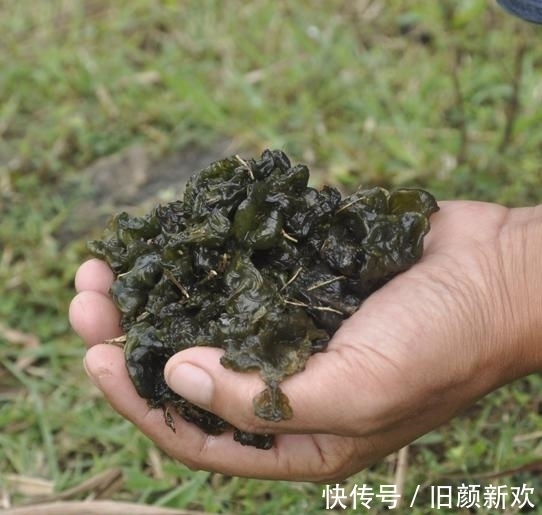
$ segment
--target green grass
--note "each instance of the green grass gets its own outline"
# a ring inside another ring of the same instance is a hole
[[[57,235],[78,198],[65,194],[84,166],[139,142],[159,157],[193,142],[203,146],[227,139],[241,149],[283,148],[296,160],[307,162],[320,178],[350,191],[360,185],[417,185],[429,188],[439,198],[474,198],[522,206],[540,201],[542,131],[540,30],[514,20],[485,0],[422,2],[230,1],[68,1],[0,1],[0,285],[0,489],[14,506],[34,497],[17,489],[13,478],[41,478],[58,492],[118,466],[125,481],[109,495],[115,499],[236,514],[324,513],[321,486],[245,480],[201,472],[195,473],[166,458],[103,402],[82,372],[83,347],[67,324],[67,306],[73,291],[73,274],[86,253],[81,239],[64,246]],[[535,375],[490,395],[462,416],[411,445],[405,489],[408,498],[420,484],[425,486],[411,514],[430,513],[429,486],[478,481],[512,485],[530,484],[542,493],[540,476],[529,470],[488,480],[477,476],[515,469],[542,458],[541,379]],[[365,483],[373,487],[394,482],[394,456],[348,480],[346,488]]]

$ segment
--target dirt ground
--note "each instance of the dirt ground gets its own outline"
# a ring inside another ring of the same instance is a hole
[[[190,175],[218,159],[241,152],[228,142],[213,145],[213,149],[191,145],[169,155],[158,158],[153,158],[150,151],[139,145],[132,146],[116,154],[102,158],[68,179],[62,189],[62,197],[68,213],[56,236],[61,244],[65,245],[75,240],[98,236],[111,216],[121,211],[127,211],[133,214],[143,214],[149,211],[154,205],[182,198],[184,187]]]

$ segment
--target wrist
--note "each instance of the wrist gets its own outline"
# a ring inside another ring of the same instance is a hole
[[[505,342],[510,351],[508,358],[509,372],[513,379],[532,373],[542,371],[542,205],[536,207],[511,209],[507,222],[503,227],[500,236],[503,283],[503,297],[507,298],[503,304],[503,334]]]

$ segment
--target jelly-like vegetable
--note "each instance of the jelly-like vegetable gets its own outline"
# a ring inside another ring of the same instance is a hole
[[[120,213],[111,221],[102,240],[88,242],[91,253],[107,262],[117,276],[109,292],[122,314],[122,326],[126,333],[125,353],[128,372],[139,394],[148,400],[149,406],[163,408],[167,422],[172,425],[169,409],[173,409],[211,435],[233,430],[236,441],[268,450],[273,444],[273,435],[247,433],[234,428],[217,416],[187,402],[168,388],[162,375],[166,361],[178,351],[195,346],[212,346],[224,349],[221,365],[240,372],[258,371],[266,387],[254,400],[255,415],[272,422],[290,418],[293,412],[279,385],[287,377],[302,370],[312,353],[322,351],[343,320],[352,314],[366,297],[397,274],[412,266],[422,255],[424,235],[429,231],[429,216],[439,209],[433,197],[421,189],[402,189],[390,192],[382,188],[363,189],[343,199],[337,190],[328,186],[320,190],[308,187],[309,171],[305,165],[292,166],[284,152],[265,150],[259,159],[244,160],[236,155],[213,163],[190,178],[183,199],[156,208],[143,218]]]

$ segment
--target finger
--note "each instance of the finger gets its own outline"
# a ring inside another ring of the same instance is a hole
[[[284,434],[276,436],[274,447],[269,450],[263,450],[241,445],[234,441],[230,432],[217,436],[206,435],[194,425],[185,421],[177,413],[169,413],[173,418],[175,431],[165,424],[163,410],[149,408],[146,401],[137,394],[127,373],[123,352],[119,347],[108,345],[98,345],[88,350],[85,359],[85,368],[95,384],[101,389],[114,409],[137,426],[141,431],[173,458],[177,459],[193,469],[208,470],[228,475],[265,479],[324,482],[342,479],[372,464],[413,440],[448,417],[431,422],[414,420],[405,427],[400,427],[363,438],[353,438],[330,435],[300,435]]]
[[[110,298],[105,294],[90,290],[79,292],[72,300],[69,307],[69,319],[73,328],[80,337],[86,342],[87,346],[92,346],[105,340],[117,337],[122,334],[122,330],[120,326],[120,316],[119,312]]]
[[[114,274],[108,265],[104,261],[97,259],[90,259],[81,265],[78,270],[75,277],[75,287],[77,292],[89,290],[107,294],[114,279]]]
[[[87,351],[84,361],[85,370],[95,385],[100,388],[113,407],[123,416],[137,425],[153,438],[158,436],[162,433],[153,431],[159,429],[161,425],[165,425],[163,413],[159,410],[149,408],[147,401],[138,395],[127,372],[123,349],[109,344],[97,344]],[[166,426],[169,430],[171,435],[171,430]]]
[[[375,382],[372,375],[379,366],[371,366],[371,357],[363,358],[363,352],[351,345],[348,339],[353,339],[348,330],[343,330],[341,337],[334,340],[326,352],[315,354],[308,361],[305,370],[285,380],[281,385],[282,392],[288,397],[293,413],[292,419],[278,422],[269,422],[255,416],[253,400],[266,387],[257,373],[239,373],[223,367],[219,362],[222,351],[213,348],[197,347],[181,351],[169,360],[164,370],[166,382],[176,392],[193,403],[220,416],[235,426],[247,432],[298,433],[332,433],[351,437],[365,429],[370,430],[371,417],[388,408],[385,395],[379,395],[371,389]],[[353,383],[353,378],[365,373],[366,381],[358,381],[358,385],[366,383],[367,387],[360,392]],[[360,428],[356,421],[365,419],[365,427]],[[358,413],[351,406],[362,406]],[[383,406],[378,406],[377,396]]]
[[[88,350],[85,359],[85,368],[95,384],[101,389],[114,409],[133,423],[167,453],[192,468],[210,470],[230,475],[258,478],[321,481],[338,473],[345,476],[350,470],[342,469],[351,459],[355,446],[353,440],[329,436],[279,435],[272,450],[262,450],[236,443],[229,432],[216,436],[207,435],[194,425],[185,421],[177,413],[172,413],[176,432],[166,425],[162,410],[149,408],[146,401],[139,397],[127,373],[123,351],[118,347],[104,344],[95,346]]]

